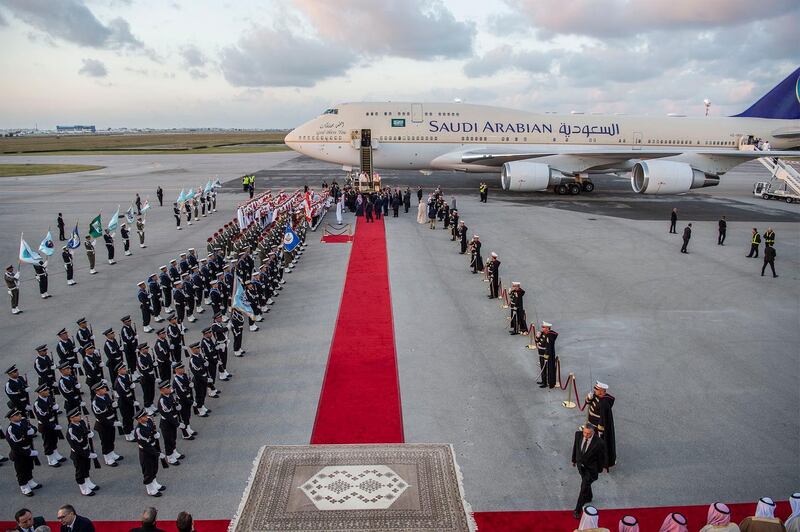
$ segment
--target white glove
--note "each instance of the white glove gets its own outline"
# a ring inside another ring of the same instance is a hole
[[[26,405],[25,408],[25,410],[31,411],[32,409],[31,405]]]
[[[91,431],[88,433],[88,437],[90,438],[94,438],[95,434],[93,431]]]
[[[184,423],[179,423],[179,429],[185,429],[186,427]]]
[[[93,452],[90,452],[89,455],[89,459],[95,459],[97,458],[97,454]]]
[[[112,424],[116,427],[122,427],[122,422],[120,421],[116,421]]]
[[[118,405],[117,401],[112,401],[112,407],[117,409]]]
[[[30,392],[30,387],[28,386],[26,386],[24,391],[26,392]]]
[[[33,428],[29,428],[31,429],[28,429],[27,433],[28,435],[32,435],[35,434],[35,430]]]
[[[59,424],[56,424],[54,427],[55,430],[61,430],[62,428],[63,427]]]
[[[76,389],[80,389],[81,388],[81,384],[80,383],[76,383],[75,386]]]
[[[167,457],[166,456],[164,453],[160,453],[159,455],[159,459],[162,460],[163,460]]]
[[[157,431],[154,435],[154,438],[157,439],[161,437],[160,433],[158,432]]]
[[[214,382],[212,378],[208,377],[210,378],[207,378],[207,382],[209,383],[213,383]]]
[[[99,367],[103,368],[104,366],[105,368],[105,364],[104,362],[100,362],[99,365]]]
[[[61,411],[61,409],[59,405],[54,403],[52,410],[52,411],[57,413]]]
[[[134,401],[133,403],[134,407],[139,407],[140,405],[141,404],[137,401]]]
[[[37,457],[39,453],[35,450],[31,450],[30,452],[30,456],[33,457]]]
[[[183,408],[179,405],[175,405],[175,410],[177,411],[179,411]]]
[[[83,407],[87,404],[83,401],[81,401],[80,404],[81,407]]]
[[[130,389],[133,390],[134,390],[136,386],[135,383],[133,383],[130,385]]]

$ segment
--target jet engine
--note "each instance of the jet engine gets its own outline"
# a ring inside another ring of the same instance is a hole
[[[642,194],[675,194],[684,193],[692,189],[719,185],[719,176],[702,172],[692,168],[689,164],[680,162],[655,160],[648,160],[636,163],[631,172],[631,183],[633,191]]]
[[[546,164],[527,161],[511,161],[503,164],[501,171],[501,183],[503,190],[528,192],[526,191],[539,191],[546,190],[551,181],[551,176],[555,172]]]

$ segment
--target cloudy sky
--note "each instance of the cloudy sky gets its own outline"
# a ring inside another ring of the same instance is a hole
[[[27,127],[53,128],[56,124],[87,123],[103,127],[207,127],[278,128],[296,126],[335,102],[371,100],[462,101],[537,111],[624,112],[634,114],[703,114],[702,99],[711,98],[713,115],[738,113],[800,65],[800,0],[427,0],[0,0],[0,128]]]

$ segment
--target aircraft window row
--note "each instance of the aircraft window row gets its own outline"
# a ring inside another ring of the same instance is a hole
[[[438,116],[460,116],[460,113],[456,112],[440,112],[439,111]]]
[[[471,136],[469,137],[461,137],[462,142],[463,141],[479,141],[477,142],[486,141],[488,137],[475,137]]]
[[[378,140],[385,141],[434,141],[438,140],[438,136],[380,136]]]
[[[319,141],[339,141],[343,140],[343,137],[339,135],[333,136],[313,136],[310,135],[306,136],[300,136],[300,140]]]
[[[659,144],[682,145],[692,145],[692,140],[674,140],[652,139],[648,139],[648,144]],[[724,141],[706,140],[704,143],[698,140],[694,143],[698,145],[727,146],[732,146],[736,144],[732,141]]]

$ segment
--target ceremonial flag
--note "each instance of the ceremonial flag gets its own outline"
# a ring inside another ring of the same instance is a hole
[[[135,221],[135,212],[133,208],[133,205],[131,205],[126,212],[125,215],[126,220],[128,224],[133,224]]]
[[[150,209],[149,200],[146,199],[141,209],[141,214],[143,214],[144,215],[146,211]]]
[[[75,249],[79,248],[81,243],[78,228],[78,224],[77,221],[71,236],[66,245],[70,249]]]
[[[113,214],[108,224],[108,231],[113,234],[116,230],[118,226],[118,221],[120,209],[120,206],[118,205],[116,212]]]
[[[101,219],[101,214],[99,214],[89,223],[89,229],[88,234],[93,238],[97,238],[103,235],[103,231]]]
[[[189,200],[194,198],[195,194],[195,189],[193,188],[191,188],[189,192],[185,195],[184,200],[184,201]]]
[[[299,238],[292,228],[290,224],[287,225],[283,241],[284,248],[288,253],[295,249],[299,243]]]
[[[21,262],[25,262],[31,264],[37,263],[43,259],[39,254],[32,250],[25,240],[23,239],[21,234],[20,242],[19,259]]]
[[[311,203],[310,192],[306,192],[304,200],[304,212],[306,221],[310,223],[312,219],[312,212]]]
[[[213,188],[221,188],[222,186],[221,181],[220,183],[219,179],[216,179],[212,185]]]
[[[182,189],[177,199],[176,200],[177,203],[181,203],[185,201],[186,197],[185,198],[185,193],[184,189]]]
[[[51,232],[49,230],[47,234],[40,244],[39,251],[48,256],[51,256],[54,252],[54,244],[52,238]]]
[[[203,191],[203,194],[208,194],[213,188],[213,186],[211,180],[209,180],[206,185]]]
[[[254,317],[254,313],[252,307],[245,299],[245,291],[241,283],[240,284],[237,279],[236,284],[236,289],[232,306],[240,310],[248,316],[252,318]]]

